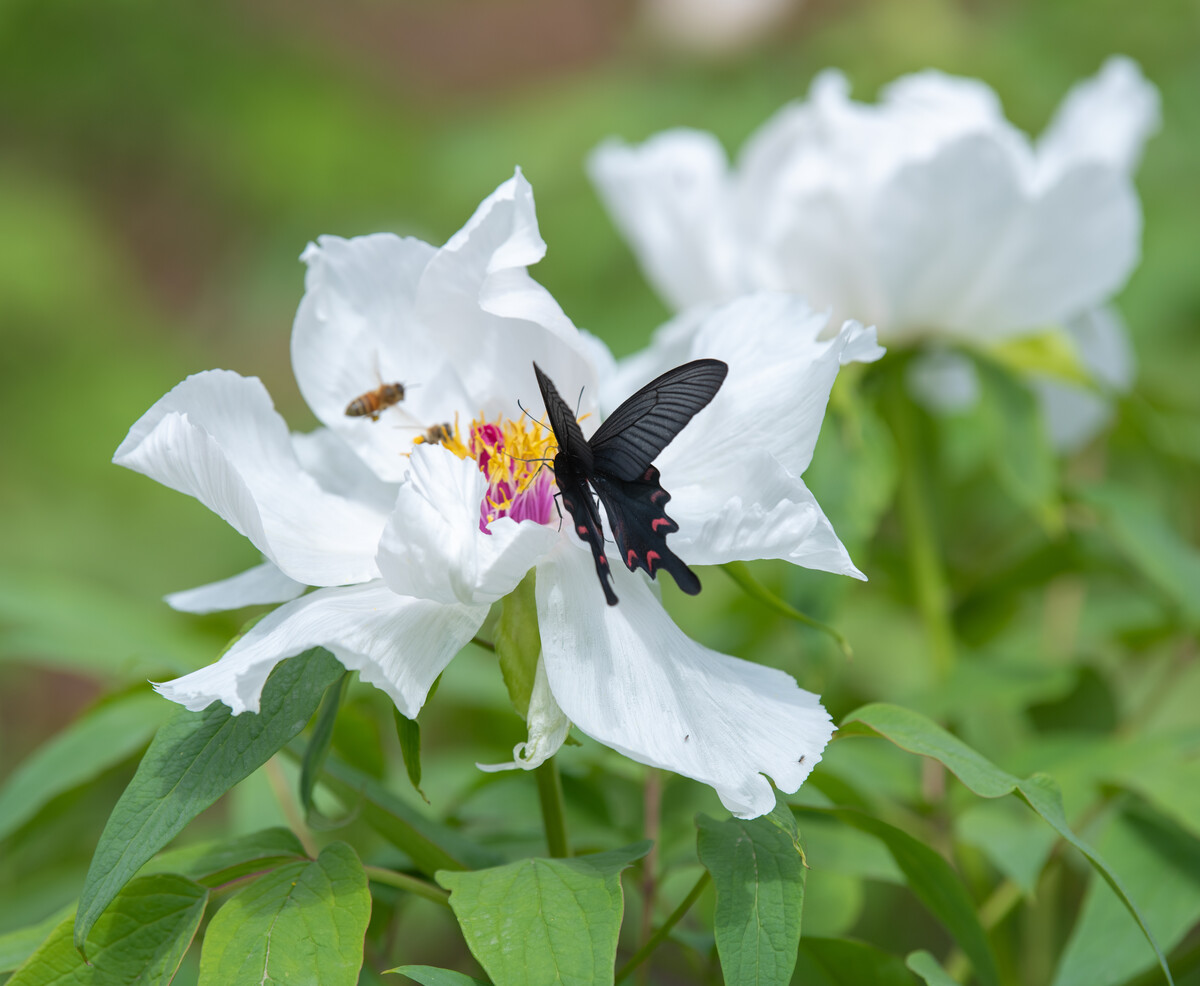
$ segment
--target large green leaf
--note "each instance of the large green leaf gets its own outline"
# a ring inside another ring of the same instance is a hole
[[[74,945],[72,932],[73,920],[69,915],[14,974],[7,986],[104,986],[117,983],[170,983],[201,921],[208,898],[208,889],[174,873],[139,877],[127,884],[92,928],[87,940],[87,960]]]
[[[797,957],[796,973],[793,980],[798,986],[891,986],[918,986],[918,981],[899,958],[866,943],[853,940],[809,937],[801,941]]]
[[[569,859],[527,859],[491,869],[469,872],[438,872],[436,880],[451,893],[450,902],[471,952],[497,986],[602,986],[613,983],[617,940],[624,907],[620,872],[648,852],[652,844],[646,841],[621,850]]]
[[[1057,840],[1057,834],[1013,799],[976,801],[958,817],[956,827],[962,842],[977,847],[1000,872],[1015,882],[1028,897],[1033,898],[1040,874]]]
[[[332,843],[314,860],[282,866],[240,891],[220,909],[207,927],[200,965],[200,986],[225,986],[242,983],[276,983],[291,986],[356,986],[362,965],[364,937],[372,909],[366,874],[354,850],[343,843]]]
[[[1050,777],[1039,774],[1021,780],[997,767],[980,754],[924,716],[903,707],[879,703],[864,706],[848,715],[843,725],[859,723],[905,750],[938,760],[978,796],[993,798],[1012,793],[1021,798],[1065,840],[1083,854],[1114,891],[1138,925],[1153,949],[1168,982],[1173,983],[1165,958],[1142,914],[1111,867],[1089,846],[1072,831],[1066,819],[1058,786]]]
[[[1114,868],[1120,871],[1127,886],[1142,903],[1143,913],[1165,948],[1173,948],[1200,920],[1200,843],[1170,821],[1146,807],[1133,805],[1113,818],[1098,844]],[[1122,982],[1154,964],[1155,955],[1128,920],[1121,901],[1105,882],[1093,879],[1055,975],[1054,986],[1109,986]]]
[[[315,806],[314,793],[323,766],[332,744],[335,722],[352,675],[347,671],[333,684],[329,686],[322,701],[312,729],[309,735],[301,765],[299,788],[300,801],[305,812],[306,824],[313,829],[329,829],[338,827],[345,822],[326,819]]]
[[[870,815],[853,809],[819,809],[797,807],[796,812],[830,815],[845,824],[872,835],[885,845],[905,877],[905,882],[915,895],[946,928],[972,963],[979,981],[987,986],[999,986],[999,976],[994,957],[972,900],[955,871],[941,855],[904,831]]]
[[[93,924],[133,874],[200,812],[262,764],[303,729],[317,707],[325,690],[345,669],[327,652],[318,648],[279,664],[263,688],[259,713],[232,716],[227,706],[215,702],[199,714],[179,709],[154,738],[135,775],[117,803],[102,834],[84,884],[76,920],[75,941],[81,949]]]
[[[85,782],[132,755],[149,741],[154,732],[176,707],[150,691],[139,691],[99,706],[60,732],[25,760],[0,788],[0,840],[6,837],[30,819],[52,798]]]
[[[403,975],[422,986],[490,986],[486,982],[455,971],[426,966],[414,965],[408,965],[395,968],[386,971]]]
[[[767,817],[718,821],[703,815],[697,817],[699,858],[712,876],[716,894],[715,935],[724,981],[729,986],[785,984],[790,983],[800,939],[805,880],[805,868],[801,849],[792,835]]]

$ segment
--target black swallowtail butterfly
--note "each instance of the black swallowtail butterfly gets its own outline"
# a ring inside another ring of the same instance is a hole
[[[663,510],[671,495],[659,483],[659,472],[651,462],[716,394],[728,373],[727,363],[713,359],[699,359],[669,370],[630,396],[602,423],[591,439],[586,441],[572,411],[535,362],[534,369],[559,450],[552,461],[556,482],[579,537],[590,545],[608,605],[616,604],[598,508],[588,489],[589,482],[603,506],[623,561],[629,569],[643,568],[653,579],[661,568],[669,572],[683,591],[695,595],[701,590],[699,578],[668,548],[665,537],[679,527]]]

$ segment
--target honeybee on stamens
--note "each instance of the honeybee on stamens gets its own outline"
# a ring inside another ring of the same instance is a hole
[[[405,389],[402,383],[397,382],[382,385],[376,389],[365,393],[353,399],[347,406],[345,410],[346,416],[355,417],[369,416],[372,421],[377,421],[381,413],[388,408],[400,403],[405,398]]]
[[[442,424],[435,424],[429,427],[422,436],[418,436],[414,443],[440,444],[452,440],[454,436],[453,427],[449,422]]]

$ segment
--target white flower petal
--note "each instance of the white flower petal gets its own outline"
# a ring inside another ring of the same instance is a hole
[[[386,515],[366,504],[327,492],[299,466],[286,425],[276,411],[260,380],[216,369],[191,376],[158,401],[133,427],[114,455],[114,462],[142,473],[176,490],[196,497],[244,535],[288,576],[309,586],[364,582],[379,575],[373,558]]]
[[[512,769],[535,769],[556,753],[565,740],[571,726],[570,720],[565,716],[555,700],[550,688],[543,661],[539,656],[527,717],[528,739],[514,746],[512,762],[486,765],[477,763],[478,768],[486,772],[495,772]]]
[[[1097,387],[1089,389],[1044,376],[1033,376],[1031,383],[1041,403],[1048,436],[1054,448],[1061,452],[1073,452],[1083,447],[1105,427],[1114,415],[1113,394],[1125,393],[1132,386],[1136,371],[1135,358],[1126,327],[1117,310],[1109,306],[1090,311],[1067,322],[1065,326],[1074,343],[1082,363],[1091,375]]]
[[[436,249],[421,241],[385,233],[348,239],[324,235],[301,256],[308,266],[305,292],[295,319],[291,344],[293,365],[302,394],[314,413],[384,480],[398,483],[405,469],[404,453],[411,449],[414,438],[430,425],[453,420],[454,411],[468,407],[467,395],[440,351],[436,332],[421,323],[416,312],[417,287]],[[348,417],[344,412],[350,401],[385,384],[398,382],[405,386],[405,398],[375,421],[367,417]]]
[[[458,651],[471,639],[487,615],[487,607],[447,606],[395,595],[380,580],[363,585],[319,590],[275,610],[240,637],[216,663],[178,679],[154,686],[164,696],[196,712],[219,700],[236,714],[258,711],[262,687],[275,664],[318,645],[331,651],[347,669],[359,671],[361,678],[386,692],[405,716],[416,717],[434,680]]]
[[[169,606],[179,611],[201,614],[230,610],[246,606],[280,603],[292,600],[304,592],[306,586],[287,577],[269,561],[229,578],[188,590],[172,593],[164,597]]]
[[[664,485],[672,498],[665,509],[679,525],[679,531],[669,536],[669,547],[688,564],[721,564],[729,561],[780,558],[801,566],[865,580],[866,576],[855,566],[814,497],[800,478],[788,472],[764,449],[750,449],[704,482],[694,485]]]
[[[724,150],[711,134],[676,128],[657,135],[637,148],[610,139],[593,151],[588,161],[588,173],[614,220],[638,256],[647,277],[667,302],[678,309],[739,294],[742,282],[738,252],[732,229],[727,228],[728,163]]]
[[[733,464],[751,450],[768,450],[793,476],[802,474],[811,460],[832,386],[842,362],[875,360],[884,352],[875,343],[873,330],[848,322],[833,339],[820,339],[829,315],[814,311],[801,299],[788,295],[760,293],[707,311],[686,314],[680,320],[689,330],[688,351],[684,356],[676,328],[668,323],[663,333],[664,347],[672,359],[718,358],[730,365],[727,378],[709,406],[701,410],[656,460],[665,482],[701,485],[713,479],[713,462],[722,463],[721,473],[737,472]]]
[[[1089,162],[1106,163],[1127,174],[1132,174],[1139,162],[1145,142],[1158,130],[1161,122],[1159,90],[1146,80],[1137,64],[1127,57],[1115,56],[1108,59],[1096,76],[1073,86],[1038,142],[1038,162],[1040,179],[1047,183],[1072,166]]]
[[[667,769],[713,786],[725,807],[740,817],[756,817],[772,809],[776,798],[764,773],[784,792],[794,792],[819,760],[834,727],[816,695],[799,688],[793,678],[782,672],[712,651],[690,640],[675,626],[640,576],[614,568],[619,605],[606,606],[589,555],[564,545],[538,569],[537,600],[546,672],[556,701],[565,715],[587,734],[640,763]]]
[[[310,433],[292,433],[292,445],[298,460],[304,470],[314,477],[323,489],[330,493],[370,505],[383,514],[391,513],[399,485],[381,480],[333,430],[326,428],[320,428]]]
[[[516,399],[538,395],[532,364],[535,359],[564,393],[576,393],[583,387],[594,401],[595,375],[586,345],[552,296],[529,276],[523,265],[537,262],[546,250],[538,232],[532,190],[519,170],[482,203],[470,221],[433,257],[421,281],[416,311],[465,390],[467,420],[477,414],[518,416]],[[540,407],[540,399],[525,406]]]
[[[391,589],[399,593],[449,604],[490,604],[512,591],[538,559],[551,549],[560,536],[554,528],[528,521],[518,522],[504,516],[490,524],[491,535],[480,530],[480,506],[488,485],[475,460],[461,459],[442,447],[422,445],[415,449],[410,460],[410,477],[401,489],[394,510],[380,543],[378,564]]]
[[[1141,213],[1129,182],[1110,168],[1091,166],[1074,169],[1033,198],[1004,148],[988,135],[965,137],[922,165],[903,167],[879,194],[873,233],[878,267],[892,306],[889,317],[890,338],[934,331],[971,337],[1009,334],[1058,322],[1103,300],[1122,285],[1137,259]]]

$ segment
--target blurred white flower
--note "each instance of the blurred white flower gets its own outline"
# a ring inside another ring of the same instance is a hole
[[[601,342],[577,330],[525,268],[543,257],[531,189],[519,173],[484,201],[472,219],[441,248],[383,233],[349,240],[325,236],[305,251],[307,289],[295,319],[291,355],[301,392],[324,427],[309,435],[290,434],[259,380],[217,369],[187,378],[136,422],[113,460],[198,499],[255,543],[267,562],[224,582],[169,597],[179,608],[205,610],[271,601],[284,603],[237,640],[217,663],[157,688],[167,697],[195,710],[220,700],[237,713],[256,710],[264,681],[279,660],[321,645],[414,717],[446,663],[477,633],[490,608],[534,569],[542,654],[529,718],[530,740],[517,749],[515,766],[534,767],[562,745],[568,719],[593,738],[640,761],[709,783],[731,811],[748,818],[770,810],[775,798],[765,774],[783,791],[795,791],[818,760],[833,728],[817,697],[780,671],[712,651],[690,640],[672,623],[643,575],[612,566],[619,605],[607,606],[588,549],[553,511],[553,474],[537,464],[553,444],[543,425],[520,416],[518,401],[536,413],[542,406],[531,362],[536,359],[565,394],[581,394],[582,428],[594,431],[600,396],[638,369],[618,366]],[[852,322],[822,341],[827,319],[789,295],[759,294],[698,315],[678,362],[704,355],[728,362],[729,375],[715,398],[656,459],[678,529],[670,546],[691,565],[771,557],[861,578],[801,477],[811,458],[830,389],[841,364],[880,356],[873,333]],[[374,420],[345,415],[348,401],[387,382],[404,382],[406,397]],[[451,426],[442,445],[419,440],[436,423]],[[642,358],[639,385],[657,373],[654,352]]]
[[[1142,216],[1131,174],[1159,120],[1158,93],[1129,58],[1113,57],[1097,75],[1073,88],[1036,143],[1006,121],[996,95],[983,83],[930,70],[901,78],[885,88],[878,105],[854,102],[843,74],[827,70],[814,80],[807,100],[784,107],[746,143],[734,168],[714,136],[694,130],[668,130],[635,147],[610,139],[592,154],[589,171],[607,207],[663,299],[678,310],[763,289],[791,291],[833,311],[832,325],[851,317],[876,325],[884,344],[947,339],[976,346],[1053,328],[1066,330],[1101,387],[1128,385],[1130,366],[1092,365],[1128,348],[1110,345],[1102,359],[1088,355],[1097,318],[1115,325],[1109,316],[1095,314],[1123,285],[1138,261]],[[1078,439],[1077,421],[1061,421],[1050,427]],[[1061,411],[1074,411],[1074,402],[1059,402]]]
[[[801,6],[803,0],[642,0],[642,19],[651,32],[668,45],[700,54],[720,55],[742,50],[762,39],[788,16]]]

